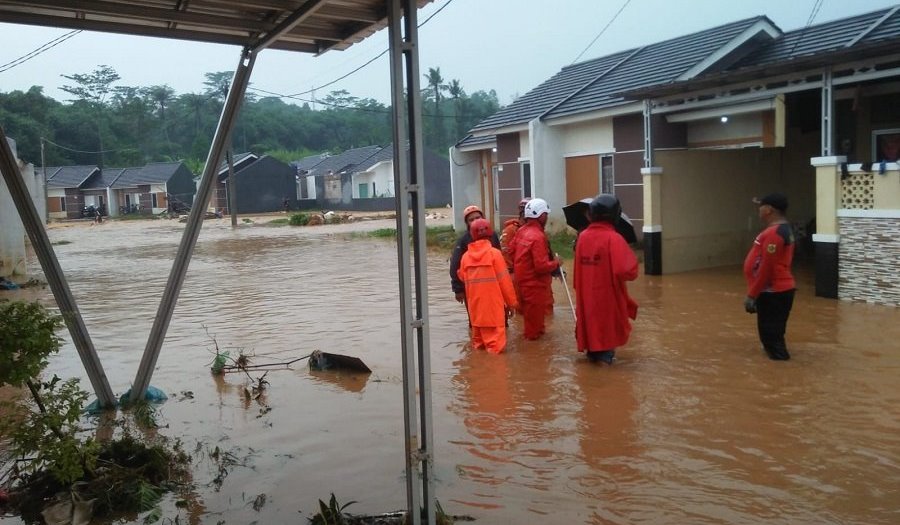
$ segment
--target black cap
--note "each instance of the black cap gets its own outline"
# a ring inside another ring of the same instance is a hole
[[[753,199],[753,202],[759,205],[768,205],[778,210],[783,213],[788,209],[788,200],[786,196],[780,193],[771,193],[762,197]]]

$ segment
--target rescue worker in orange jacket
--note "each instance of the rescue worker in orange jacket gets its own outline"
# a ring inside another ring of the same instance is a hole
[[[580,232],[575,252],[573,283],[576,291],[576,340],[579,353],[584,351],[592,362],[601,361],[612,365],[616,348],[627,342],[631,331],[630,319],[635,319],[637,312],[637,304],[628,294],[626,283],[638,277],[638,261],[624,237],[615,230],[615,222],[620,220],[621,208],[618,198],[610,194],[600,194],[590,203],[589,214],[591,222],[588,227]]]
[[[450,268],[449,272],[451,280],[451,287],[456,299],[458,303],[465,303],[465,289],[463,283],[458,276],[461,259],[472,239],[469,231],[471,223],[477,219],[483,219],[484,215],[481,209],[476,205],[469,205],[463,211],[463,219],[466,225],[466,231],[459,237],[450,257]],[[495,233],[491,235],[491,243],[496,248],[500,249],[500,241]]]
[[[524,207],[531,198],[522,198],[518,204],[518,217],[514,219],[508,219],[504,224],[500,238],[501,250],[510,272],[514,271],[512,255],[512,242],[519,228],[525,223],[524,218]]]
[[[517,231],[513,249],[514,275],[520,294],[520,310],[524,317],[524,338],[531,340],[538,339],[545,331],[544,318],[552,308],[553,300],[551,287],[552,273],[560,269],[559,259],[550,257],[548,241],[544,229],[549,216],[550,208],[544,199],[534,198],[527,203],[524,209],[525,224]]]
[[[507,319],[518,306],[512,283],[500,250],[493,247],[490,240],[494,233],[488,221],[484,219],[476,219],[471,223],[469,231],[472,240],[461,260],[458,276],[464,284],[470,324],[472,346],[477,349],[485,349],[492,354],[498,354],[504,351],[507,341],[505,324]]]

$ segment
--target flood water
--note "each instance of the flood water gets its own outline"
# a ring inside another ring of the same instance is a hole
[[[499,357],[468,349],[465,312],[449,292],[446,252],[428,255],[428,273],[437,497],[448,514],[467,514],[486,524],[633,524],[897,524],[900,515],[900,309],[814,298],[811,271],[798,271],[800,287],[788,328],[791,362],[770,362],[757,342],[754,318],[743,312],[741,271],[737,267],[659,277],[640,276],[630,289],[641,306],[631,340],[612,367],[590,364],[574,350],[573,318],[561,284],[555,283],[556,306],[544,340],[526,343],[521,337],[521,317],[512,322],[507,352]],[[332,493],[355,514],[378,513],[405,508],[402,380],[395,242],[333,234],[346,226],[279,228],[245,225],[232,231],[227,220],[205,223],[151,383],[172,396],[159,410],[160,433],[183,440],[186,450],[219,448],[239,459],[218,487],[216,465],[199,452],[193,464],[194,491],[188,509],[167,508],[167,518],[179,511],[182,523],[304,523]],[[57,253],[115,393],[122,394],[132,383],[184,226],[173,221],[139,222],[51,229]],[[220,348],[255,354],[255,363],[290,360],[317,349],[361,357],[374,372],[368,377],[309,371],[302,361],[294,369],[269,372],[266,397],[247,402],[241,393],[247,379],[231,373],[223,379],[210,376],[214,337]],[[84,378],[81,364],[66,332],[66,345],[46,372]],[[263,493],[267,503],[257,511],[251,503]],[[52,303],[49,291],[15,293],[37,295]]]

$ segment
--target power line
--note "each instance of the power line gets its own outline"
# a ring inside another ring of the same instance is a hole
[[[136,148],[122,148],[106,150],[91,151],[87,151],[70,148],[56,143],[48,139],[44,138],[42,140],[45,142],[65,150],[78,153],[91,154],[109,153],[113,152],[124,151],[137,151]]]
[[[19,65],[20,65],[50,49],[81,32],[81,30],[73,30],[50,41],[30,52],[18,58],[0,66],[0,73],[2,73]]]
[[[809,16],[807,20],[806,24],[800,34],[795,41],[788,56],[791,57],[799,44],[803,39],[807,30],[812,23],[815,18],[820,10],[824,0],[815,0]]]
[[[295,93],[286,97],[292,97],[309,94],[334,84],[356,73],[383,56],[390,50],[386,49],[379,54],[358,67],[334,80],[302,92]],[[422,27],[449,5],[453,2],[453,0],[449,0],[416,27]]]
[[[626,0],[622,6],[609,21],[594,38],[579,54],[572,62],[573,63],[577,62],[583,55],[605,32],[618,17],[621,13],[628,5],[632,0]]]

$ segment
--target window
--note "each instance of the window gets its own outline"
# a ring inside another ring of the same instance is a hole
[[[60,202],[60,211],[65,212],[66,210],[66,199],[65,197],[61,197],[59,198]]]
[[[613,160],[613,156],[601,156],[601,193],[614,193],[614,181]]]
[[[900,162],[900,129],[887,129],[883,130],[877,130],[872,132],[873,144],[872,143],[873,157],[873,162],[879,162],[883,161],[892,162]]]
[[[157,197],[156,193],[152,193],[150,194],[151,198],[151,207],[153,208],[157,208]]]
[[[521,164],[522,190],[522,197],[532,197],[531,171],[530,162],[525,162]]]

